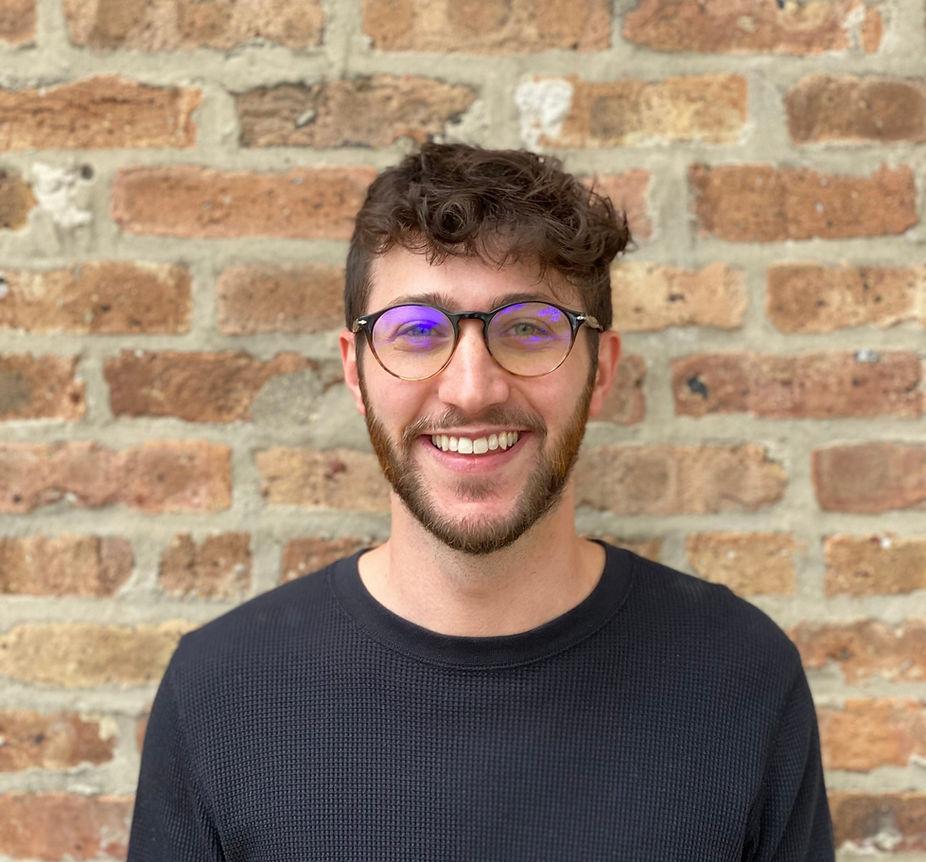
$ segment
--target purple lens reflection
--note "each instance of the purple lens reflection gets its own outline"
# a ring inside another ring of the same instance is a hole
[[[379,360],[389,372],[406,379],[422,379],[436,372],[446,361],[453,349],[454,331],[451,322],[444,313],[433,307],[425,305],[401,305],[388,310],[380,316],[373,328],[372,346]]]

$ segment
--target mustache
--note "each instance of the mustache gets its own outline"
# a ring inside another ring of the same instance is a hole
[[[468,416],[458,409],[450,407],[438,416],[424,417],[416,420],[405,428],[402,437],[404,443],[409,444],[426,431],[436,432],[448,428],[462,429],[469,425],[483,424],[522,428],[541,435],[546,435],[546,425],[540,418],[525,411],[498,406],[490,408],[475,416]]]

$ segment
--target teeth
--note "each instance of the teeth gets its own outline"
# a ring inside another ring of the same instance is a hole
[[[477,438],[458,437],[439,434],[431,436],[432,444],[443,451],[458,452],[462,454],[469,454],[479,455],[500,449],[505,450],[513,445],[518,439],[518,432],[513,431]]]

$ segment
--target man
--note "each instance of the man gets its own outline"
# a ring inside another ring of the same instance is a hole
[[[128,860],[273,860],[621,860],[631,862],[834,859],[813,704],[797,651],[771,619],[727,590],[576,535],[571,471],[588,417],[597,415],[614,377],[620,341],[611,324],[609,266],[630,237],[609,203],[563,172],[556,161],[525,153],[428,144],[376,179],[359,214],[348,258],[346,288],[347,328],[340,340],[345,376],[392,491],[390,540],[261,596],[183,638],[165,674],[149,719]]]

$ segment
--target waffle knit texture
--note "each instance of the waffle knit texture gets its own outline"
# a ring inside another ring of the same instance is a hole
[[[512,636],[475,638],[438,635],[392,614],[368,594],[358,574],[356,555],[257,597],[182,638],[159,687],[147,729],[128,854],[128,862],[267,862],[432,860],[436,862],[618,860],[622,862],[826,862],[835,858],[814,707],[797,649],[768,615],[724,588],[606,545],[606,568],[595,590],[573,610],[537,628]]]

